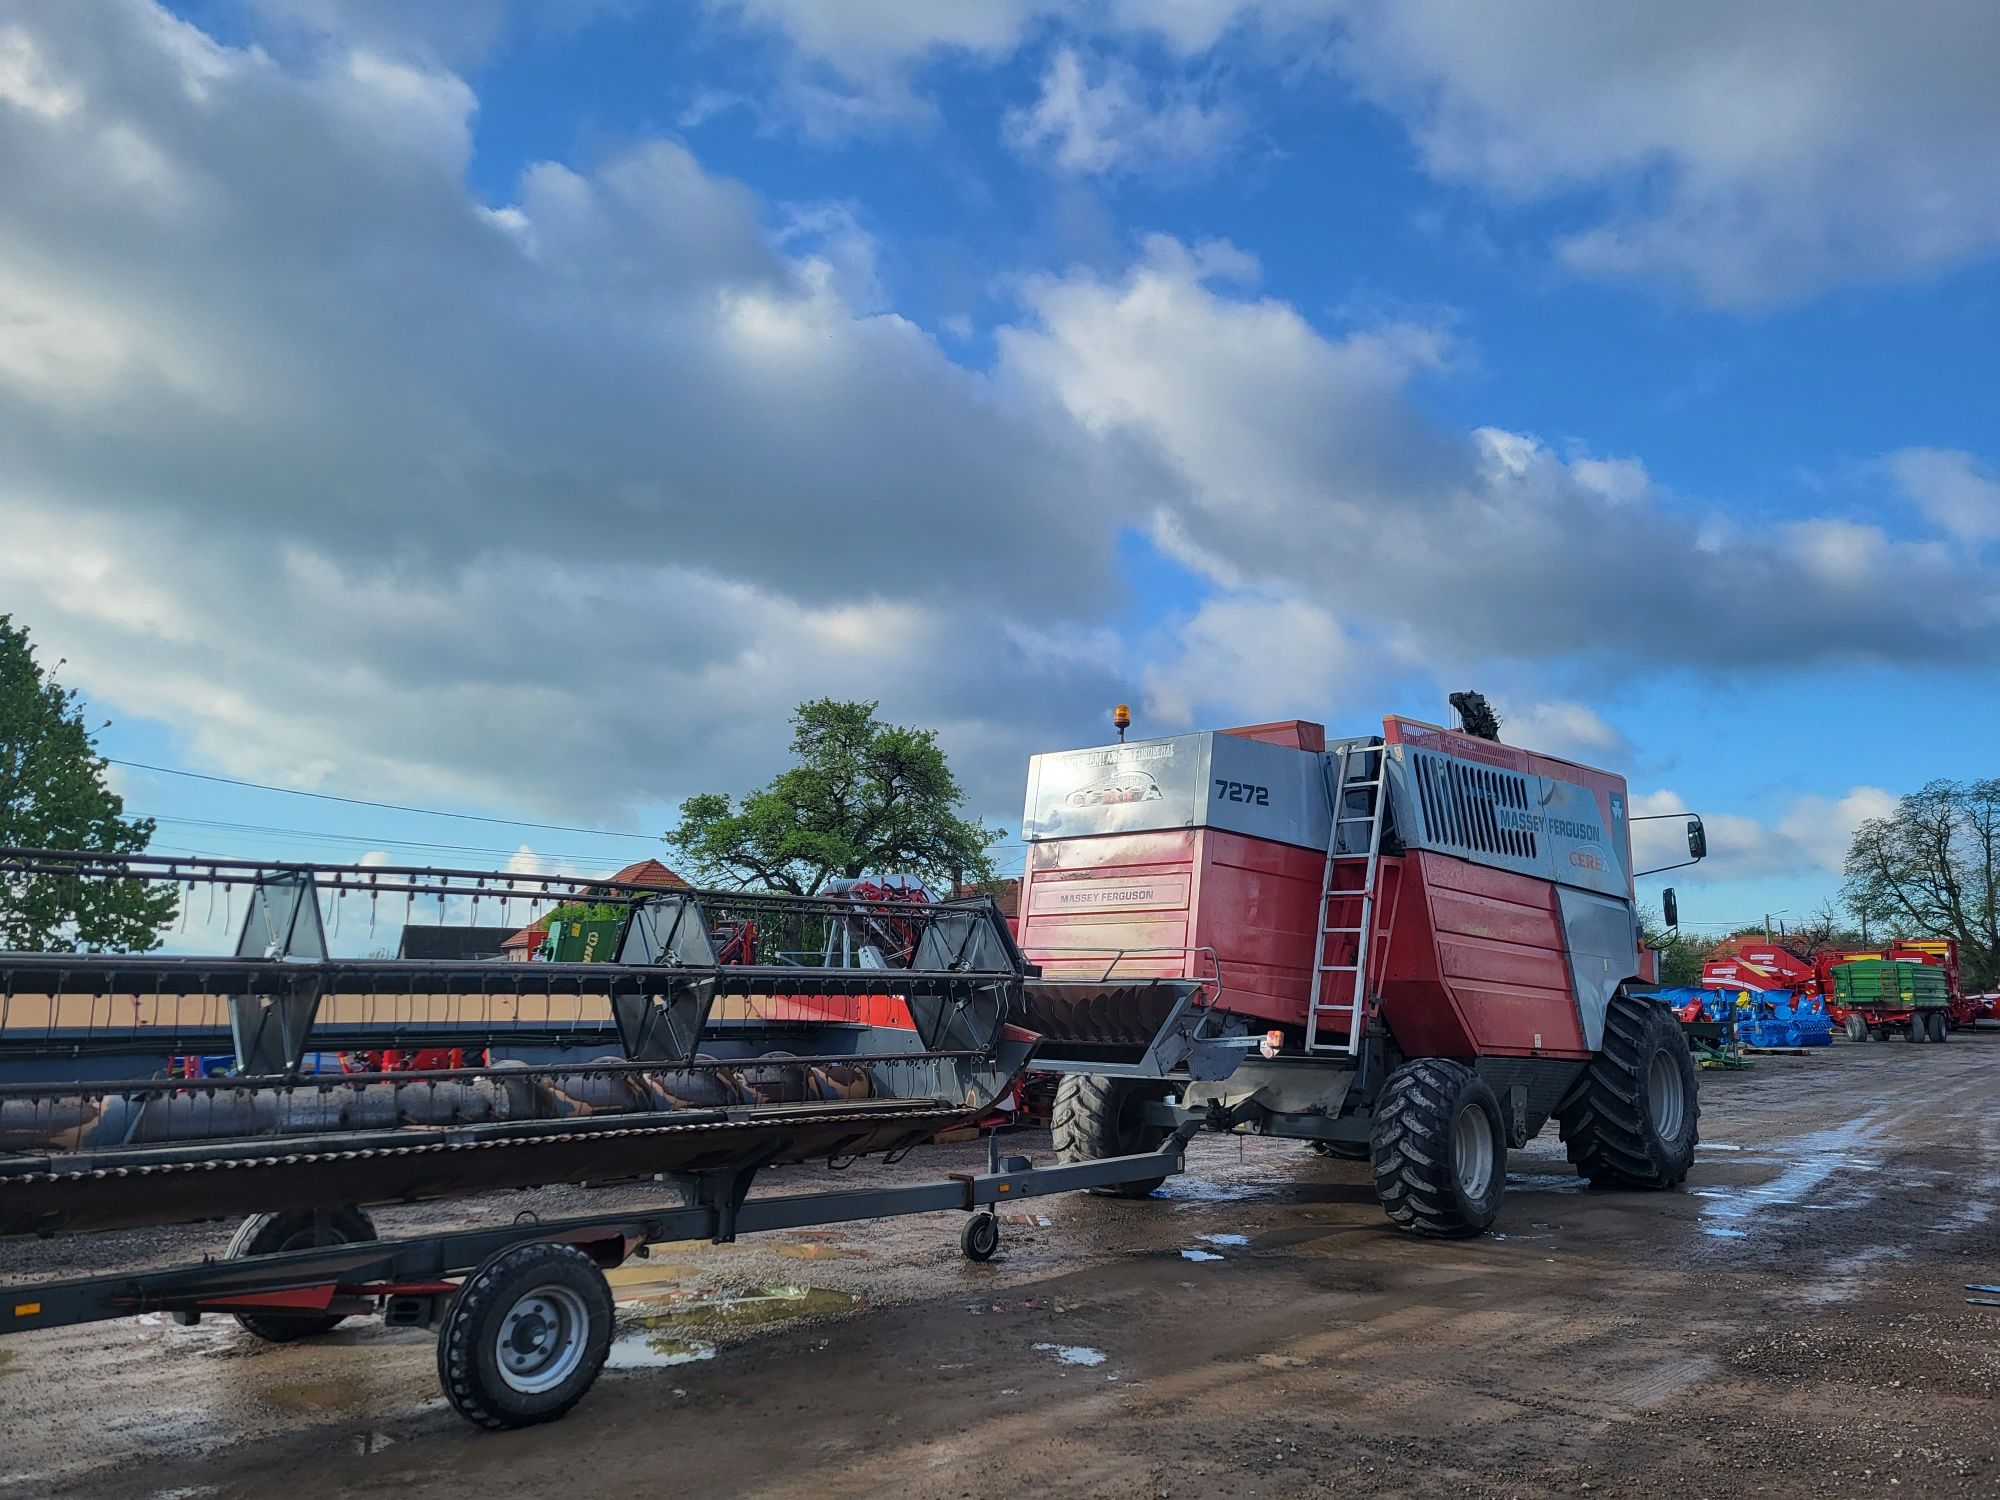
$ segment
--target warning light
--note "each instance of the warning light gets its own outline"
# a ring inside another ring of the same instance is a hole
[[[1131,712],[1129,706],[1121,703],[1115,706],[1112,718],[1114,726],[1118,732],[1120,743],[1124,742],[1125,734],[1131,723]]]

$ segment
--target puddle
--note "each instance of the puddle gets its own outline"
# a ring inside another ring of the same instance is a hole
[[[1249,1243],[1249,1237],[1243,1234],[1231,1233],[1216,1233],[1197,1236],[1204,1242],[1227,1247],[1246,1247]]]
[[[1697,1142],[1697,1150],[1708,1151],[1741,1152],[1744,1148],[1738,1145],[1719,1142]]]
[[[1877,1133],[1873,1118],[1863,1118],[1798,1138],[1787,1148],[1774,1148],[1772,1156],[1787,1163],[1775,1178],[1745,1188],[1716,1183],[1699,1189],[1705,1233],[1712,1238],[1739,1239],[1756,1230],[1784,1223],[1788,1216],[1779,1210],[1790,1208],[1825,1208],[1837,1205],[1807,1200],[1826,1196],[1822,1190],[1839,1174],[1879,1171],[1879,1164],[1857,1157],[1856,1148]],[[1842,1184],[1836,1204],[1842,1207],[1861,1207],[1871,1200],[1875,1194]]]
[[[627,1321],[650,1332],[669,1333],[694,1327],[736,1330],[757,1328],[846,1312],[863,1303],[861,1294],[800,1285],[776,1285],[726,1293],[707,1291],[674,1293],[643,1303]]]
[[[605,1362],[605,1369],[618,1370],[659,1368],[693,1363],[714,1358],[714,1346],[646,1331],[634,1331],[614,1338]]]
[[[1182,1249],[1180,1253],[1183,1259],[1198,1262],[1211,1262],[1223,1260],[1222,1256],[1213,1252],[1196,1249]]]
[[[283,1411],[293,1413],[313,1413],[352,1408],[360,1405],[364,1394],[359,1386],[351,1381],[339,1380],[286,1385],[260,1385],[254,1389],[257,1400]]]
[[[1106,1356],[1103,1352],[1086,1346],[1072,1346],[1049,1343],[1038,1343],[1032,1347],[1037,1352],[1051,1353],[1061,1365],[1095,1367],[1104,1363]]]
[[[375,1432],[355,1435],[350,1441],[352,1449],[357,1456],[368,1456],[382,1451],[395,1443],[395,1439],[386,1434]]]

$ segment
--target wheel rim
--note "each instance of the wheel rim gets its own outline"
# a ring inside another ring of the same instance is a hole
[[[1453,1137],[1453,1154],[1456,1176],[1460,1188],[1469,1198],[1482,1198],[1488,1189],[1493,1170],[1494,1150],[1491,1127],[1484,1112],[1475,1104],[1469,1103],[1461,1109],[1454,1122]]]
[[[1657,1135],[1663,1140],[1670,1141],[1677,1139],[1685,1114],[1685,1085],[1675,1059],[1666,1049],[1655,1052],[1649,1064],[1647,1086],[1650,1115]]]
[[[582,1362],[586,1346],[589,1318],[581,1297],[569,1287],[549,1285],[532,1290],[517,1300],[502,1321],[495,1343],[496,1363],[502,1378],[511,1389],[524,1394],[542,1393],[562,1383]]]

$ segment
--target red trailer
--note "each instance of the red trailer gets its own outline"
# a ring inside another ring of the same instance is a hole
[[[1328,742],[1320,725],[1296,721],[1035,756],[1031,766],[1023,836],[1030,842],[1018,927],[1020,945],[1050,983],[1029,986],[1030,1025],[1046,1037],[1037,1057],[1065,1072],[1053,1119],[1059,1149],[1070,1159],[1123,1154],[1197,1113],[1216,1128],[1304,1138],[1332,1153],[1369,1159],[1383,1207],[1400,1226],[1451,1236],[1484,1231],[1499,1208],[1508,1147],[1523,1145],[1554,1117],[1578,1169],[1597,1183],[1656,1188],[1678,1185],[1692,1162],[1698,1112],[1696,1073],[1678,1025],[1666,1008],[1634,991],[1655,976],[1634,906],[1627,786],[1614,774],[1408,718],[1388,717],[1380,734]],[[1198,996],[1147,979],[1201,979]],[[1706,852],[1699,820],[1690,820],[1690,853]]]

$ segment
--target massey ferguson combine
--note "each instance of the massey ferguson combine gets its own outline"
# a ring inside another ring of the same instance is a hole
[[[1045,1036],[1034,1066],[1063,1072],[1052,1123],[1064,1158],[1129,1157],[1199,1118],[1208,1127],[1306,1139],[1330,1154],[1368,1159],[1382,1206],[1397,1225],[1438,1236],[1473,1236],[1492,1224],[1503,1193],[1507,1149],[1524,1145],[1554,1117],[1573,1163],[1594,1185],[1659,1189],[1680,1184],[1692,1163],[1698,1120],[1696,1070],[1674,1017],[1632,988],[1655,977],[1635,910],[1627,790],[1621,777],[1477,736],[1391,716],[1380,734],[1328,742],[1320,725],[1294,721],[1036,756],[1030,767],[1024,827],[1029,846],[1017,938],[1042,979],[1027,986],[1028,1025]],[[1706,852],[1699,819],[1689,820],[1690,854]],[[1154,1186],[1141,1180],[1102,1190],[1136,1197]]]

